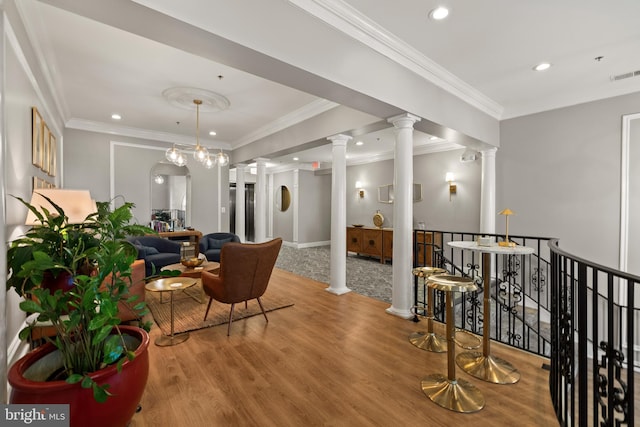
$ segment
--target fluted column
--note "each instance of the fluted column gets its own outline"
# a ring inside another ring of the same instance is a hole
[[[412,317],[411,309],[413,305],[412,291],[413,285],[413,277],[412,273],[413,263],[412,259],[413,225],[413,202],[412,198],[413,176],[413,124],[421,119],[410,114],[403,114],[387,120],[395,126],[395,135],[394,186],[393,219],[393,231],[392,304],[386,312],[405,318]]]
[[[245,219],[246,215],[245,210],[245,173],[247,165],[245,164],[236,164],[236,191],[235,198],[236,196],[235,225],[235,234],[239,237],[242,242],[246,242]]]
[[[480,221],[480,233],[495,234],[496,208],[495,194],[496,190],[496,179],[495,160],[497,148],[494,147],[481,151],[481,198]]]
[[[255,212],[254,216],[255,228],[255,242],[258,243],[266,241],[266,236],[267,200],[266,187],[267,183],[266,170],[266,163],[269,159],[263,158],[255,159],[257,166],[257,174],[255,190]]]
[[[351,137],[346,135],[339,134],[328,138],[332,143],[332,183],[331,196],[332,200],[331,207],[331,240],[330,287],[325,290],[338,295],[351,291],[346,285],[346,146]]]

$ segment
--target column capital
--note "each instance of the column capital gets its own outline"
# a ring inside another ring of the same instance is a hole
[[[349,141],[353,138],[352,137],[348,135],[342,134],[338,134],[331,136],[327,137],[327,139],[331,141],[335,145],[344,145]]]
[[[271,159],[265,158],[255,158],[254,160],[257,164],[258,165],[266,165],[266,161],[267,162]]]
[[[387,119],[388,122],[393,124],[396,128],[400,128],[413,127],[413,124],[421,120],[421,118],[417,116],[413,115],[409,113],[405,113],[398,115]]]
[[[490,147],[490,148],[486,148],[479,151],[482,155],[484,158],[484,156],[491,157],[495,157],[498,147]]]
[[[236,169],[243,169],[247,167],[249,165],[242,163],[237,163],[239,164],[235,164]]]

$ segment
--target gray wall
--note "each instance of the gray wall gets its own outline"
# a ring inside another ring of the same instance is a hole
[[[293,232],[294,199],[293,171],[287,171],[273,174],[273,200],[274,202],[271,207],[273,211],[273,237],[280,237],[286,242],[293,242],[294,233]],[[277,207],[275,202],[276,194],[282,185],[286,186],[288,188],[291,195],[291,204],[289,208],[283,212]]]
[[[67,129],[65,133],[65,187],[89,189],[93,197],[100,201],[110,200],[110,143],[114,140],[114,196],[123,196],[126,201],[133,202],[136,206],[134,214],[140,224],[147,224],[150,218],[151,207],[150,202],[151,169],[159,161],[164,160],[164,148],[160,150],[153,148],[160,146],[159,142],[118,136],[116,140],[112,135],[86,131]],[[192,220],[190,225],[204,233],[229,230],[229,198],[228,167],[224,167],[220,174],[218,168],[208,169],[196,163],[189,165],[192,182]],[[217,208],[219,193],[225,213],[218,213]],[[219,214],[221,226],[218,226]]]
[[[422,200],[413,204],[415,228],[419,222],[424,222],[429,229],[452,231],[465,231],[474,232],[479,230],[481,166],[480,160],[468,163],[459,162],[463,149],[414,156],[414,183],[422,184]],[[378,202],[378,186],[393,184],[393,159],[362,165],[355,165],[347,168],[347,224],[362,224],[373,227],[372,217],[378,209],[385,219],[383,227],[393,227],[393,204],[382,203]],[[447,172],[453,172],[456,178],[457,192],[449,201],[448,183],[444,180]],[[355,185],[360,180],[365,190],[364,198],[359,197]]]
[[[331,237],[331,175],[316,175],[311,171],[299,170],[299,198],[298,243],[303,246],[309,243],[321,243],[330,241]]]
[[[532,235],[558,237],[562,248],[582,257],[617,269],[619,258],[620,178],[621,150],[621,115],[640,112],[640,93],[637,93],[502,121],[501,126],[501,146],[496,156],[497,190],[496,200],[498,209],[509,207],[517,214],[509,220],[510,233]],[[639,168],[631,166],[637,181]]]
[[[640,236],[640,136],[640,117],[631,121],[630,126],[629,157],[629,178],[628,201],[628,218],[629,222],[628,233],[627,271],[636,275],[640,275],[640,239],[637,237]]]

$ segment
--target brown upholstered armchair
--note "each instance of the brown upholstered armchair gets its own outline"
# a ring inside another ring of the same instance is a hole
[[[207,272],[202,272],[202,284],[204,292],[210,297],[204,319],[206,319],[213,300],[227,304],[231,304],[227,335],[229,335],[233,317],[234,308],[236,303],[256,299],[267,322],[269,322],[260,299],[266,290],[272,272],[282,244],[282,238],[277,238],[268,242],[256,244],[240,243],[231,242],[224,245],[221,250],[219,275]]]

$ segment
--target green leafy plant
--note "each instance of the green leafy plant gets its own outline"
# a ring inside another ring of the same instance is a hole
[[[116,362],[119,371],[124,361],[134,357],[133,349],[128,349],[119,328],[118,303],[122,300],[134,305],[140,317],[147,313],[144,302],[136,302],[136,296],[128,297],[128,289],[131,284],[132,264],[138,255],[135,247],[126,240],[127,236],[154,233],[150,228],[131,223],[133,203],[125,203],[112,211],[106,201],[97,204],[97,212],[88,216],[82,224],[70,224],[63,210],[51,200],[44,196],[56,211],[38,210],[23,199],[17,198],[35,214],[39,221],[24,237],[13,242],[7,252],[7,261],[10,273],[7,290],[12,288],[26,299],[19,304],[22,310],[29,313],[37,313],[37,322],[49,322],[56,331],[55,337],[45,338],[54,344],[62,355],[63,367],[58,379],[64,379],[71,384],[81,382],[83,388],[92,388],[95,400],[102,402],[109,398],[108,384],[98,385],[88,375]],[[70,291],[57,290],[53,293],[47,288],[40,286],[46,274],[59,274],[65,272],[72,274],[74,285]],[[34,325],[30,325],[19,333],[23,340],[29,336]],[[150,323],[141,325],[148,331]]]

